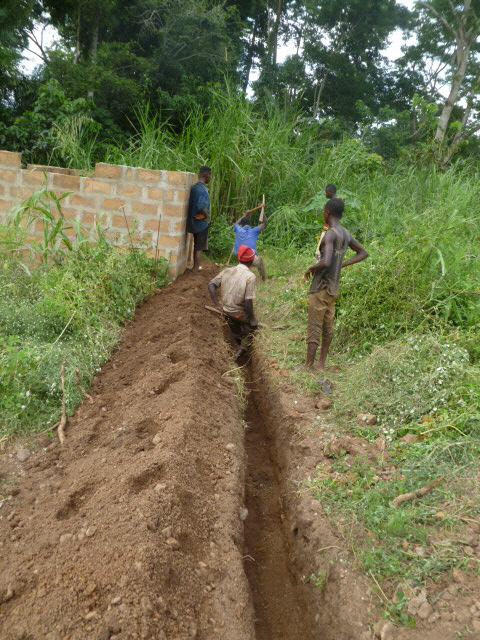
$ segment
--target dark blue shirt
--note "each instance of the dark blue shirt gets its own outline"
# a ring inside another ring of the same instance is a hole
[[[260,234],[262,230],[260,226],[252,227],[248,226],[241,226],[235,223],[234,227],[235,235],[235,240],[234,251],[235,255],[238,255],[239,246],[244,245],[252,249],[257,253],[257,242]]]
[[[208,190],[206,186],[203,182],[198,182],[192,186],[190,193],[187,220],[187,231],[191,233],[200,233],[208,228],[210,219],[210,199]],[[195,220],[194,216],[201,211],[203,211],[207,214],[208,218],[204,220]]]

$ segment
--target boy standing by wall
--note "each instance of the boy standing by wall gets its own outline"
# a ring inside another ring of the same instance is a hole
[[[194,253],[193,268],[197,272],[201,270],[201,256],[202,252],[208,249],[208,231],[210,223],[210,198],[207,186],[210,182],[212,173],[210,168],[206,166],[202,166],[199,171],[198,178],[198,182],[191,187],[187,217],[187,232],[193,233],[194,245],[193,249]]]

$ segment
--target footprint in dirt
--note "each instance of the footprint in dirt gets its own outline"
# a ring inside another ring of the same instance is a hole
[[[88,483],[71,493],[64,504],[56,513],[57,520],[65,520],[75,515],[81,507],[85,505],[88,499],[92,494],[94,487],[93,483]]]
[[[131,493],[138,494],[163,478],[165,465],[163,461],[152,465],[136,475],[130,477],[127,481]]]

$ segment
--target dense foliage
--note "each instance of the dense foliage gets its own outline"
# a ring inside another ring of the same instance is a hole
[[[478,104],[476,95],[480,50],[480,26],[477,0],[453,3],[442,0],[417,1],[410,10],[402,0],[329,0],[321,3],[304,0],[246,0],[222,2],[206,0],[36,0],[4,1],[0,10],[0,146],[28,152],[28,158],[40,162],[68,160],[56,143],[57,126],[95,133],[94,158],[103,158],[106,144],[125,144],[138,124],[138,105],[149,104],[152,112],[178,132],[184,129],[193,108],[209,113],[213,93],[229,89],[249,96],[256,109],[264,113],[273,104],[315,122],[324,141],[335,141],[347,134],[362,138],[370,148],[385,157],[397,157],[405,149],[431,143],[433,159],[442,166],[463,155],[477,155]],[[386,58],[386,46],[401,33],[408,42],[395,60]],[[32,74],[22,70],[22,57],[28,54],[39,62]],[[44,30],[56,37],[48,46],[43,39]]]

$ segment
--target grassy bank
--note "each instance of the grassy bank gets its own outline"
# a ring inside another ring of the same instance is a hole
[[[370,264],[361,265],[344,274],[343,292],[339,305],[338,327],[330,364],[338,366],[341,372],[327,376],[333,387],[333,409],[322,416],[330,425],[328,429],[339,444],[331,467],[320,465],[309,483],[310,489],[333,519],[364,570],[382,586],[381,598],[389,615],[406,624],[413,624],[405,609],[411,589],[455,567],[478,571],[478,558],[472,556],[470,523],[478,521],[480,514],[480,496],[478,482],[478,462],[480,451],[480,369],[475,348],[468,350],[476,325],[460,327],[445,316],[431,314],[429,303],[410,296],[404,299],[409,303],[401,315],[396,315],[396,305],[385,302],[382,319],[375,320],[369,295],[376,273],[383,271],[383,253],[373,248]],[[265,350],[287,373],[294,386],[305,394],[322,395],[321,375],[304,373],[301,368],[305,355],[307,287],[301,276],[311,260],[311,252],[265,249],[271,279],[261,289],[259,300],[261,318],[273,329],[266,329],[260,339]],[[344,437],[367,441],[377,459],[349,455],[341,444]],[[420,500],[411,500],[400,508],[392,505],[393,498],[437,482],[438,486]],[[396,282],[383,274],[375,283],[389,289],[395,303]],[[372,412],[377,418],[377,425],[358,424],[357,415]],[[410,324],[404,323],[404,313],[409,313]],[[418,278],[425,278],[425,272],[418,272]]]
[[[11,225],[0,227],[0,383],[0,441],[11,435],[20,435],[50,429],[59,420],[62,398],[60,375],[62,364],[65,368],[65,397],[68,413],[72,413],[82,400],[93,378],[107,360],[119,338],[122,324],[133,317],[137,305],[157,287],[167,283],[166,263],[155,264],[141,252],[125,252],[114,248],[102,239],[95,245],[75,241],[69,249],[50,246],[36,247],[34,256],[24,256],[25,229]]]

